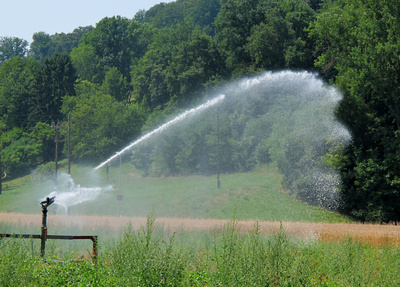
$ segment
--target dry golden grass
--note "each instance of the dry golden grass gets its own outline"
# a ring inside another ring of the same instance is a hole
[[[400,232],[400,228],[395,225],[362,224],[324,223],[283,222],[258,221],[259,230],[263,234],[273,234],[278,232],[281,226],[282,226],[288,236],[312,238],[324,241],[336,241],[350,237],[358,240],[363,243],[379,246],[387,244],[399,244]],[[135,229],[146,224],[146,217],[121,217],[99,216],[49,215],[47,222],[49,226],[56,226],[60,228],[75,226],[89,231],[93,229],[103,227],[115,232],[119,231],[131,224]],[[176,218],[157,218],[156,221],[162,227],[171,231],[183,230],[188,231],[202,231],[216,229],[221,229],[230,220],[204,219]],[[0,213],[0,222],[5,222],[18,225],[35,226],[41,227],[41,214]],[[253,229],[256,223],[255,221],[237,221],[238,228],[242,231],[248,231]]]

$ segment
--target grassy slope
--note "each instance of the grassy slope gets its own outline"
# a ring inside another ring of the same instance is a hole
[[[287,221],[332,222],[343,222],[349,220],[337,214],[322,209],[309,206],[295,199],[281,188],[281,176],[274,167],[264,167],[250,173],[221,175],[221,188],[216,188],[216,177],[193,176],[181,177],[153,178],[142,178],[129,164],[122,165],[121,181],[119,185],[119,167],[110,167],[109,182],[105,181],[105,169],[93,173],[92,169],[75,166],[72,169],[72,176],[75,182],[83,187],[113,185],[114,191],[104,192],[97,200],[70,207],[71,214],[99,215],[113,216],[117,215],[118,205],[116,198],[120,184],[123,199],[120,203],[119,212],[121,216],[146,216],[153,211],[157,217],[180,217],[229,219],[235,216],[240,219]],[[39,201],[53,190],[53,181],[31,181],[30,176],[5,183],[5,189],[0,198],[0,212],[41,213]]]

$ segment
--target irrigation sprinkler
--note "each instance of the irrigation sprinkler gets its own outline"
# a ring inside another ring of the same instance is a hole
[[[93,262],[96,263],[97,261],[97,248],[98,236],[94,235],[48,235],[47,232],[48,231],[47,226],[47,217],[48,207],[55,201],[55,197],[50,197],[52,198],[47,197],[44,201],[40,202],[42,209],[42,218],[41,233],[40,235],[36,234],[0,234],[0,238],[4,237],[19,238],[24,238],[41,239],[41,245],[40,254],[43,258],[45,254],[45,248],[47,239],[75,240],[81,240],[85,239],[88,240],[92,240],[93,244],[93,255],[92,253]]]
[[[49,198],[48,196],[45,201],[40,202],[40,203],[42,207],[42,217],[41,236],[41,256],[43,257],[45,253],[45,245],[47,237],[47,212],[48,212],[47,208],[53,203],[54,203],[55,197]]]

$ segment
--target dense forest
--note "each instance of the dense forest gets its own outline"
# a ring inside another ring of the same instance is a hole
[[[78,27],[72,33],[51,35],[41,32],[35,33],[29,48],[26,40],[13,37],[0,37],[0,169],[13,179],[54,161],[55,149],[54,138],[59,133],[60,160],[66,158],[67,117],[71,115],[71,157],[73,162],[98,163],[99,158],[105,158],[172,115],[199,102],[203,95],[232,80],[266,71],[275,71],[284,69],[313,71],[343,92],[343,99],[336,109],[336,118],[351,131],[352,142],[343,149],[330,151],[326,164],[334,166],[340,173],[342,199],[339,208],[341,212],[361,220],[387,222],[400,220],[400,114],[400,0],[178,0],[167,4],[162,2],[146,11],[138,11],[132,19],[117,16],[100,19],[95,27]],[[159,154],[146,147],[134,151],[134,164],[146,174],[156,176],[215,172],[217,163],[209,158],[205,161],[196,158],[202,149],[213,155],[215,137],[199,137],[205,130],[215,134],[215,128],[206,122],[192,127],[189,133],[178,135],[185,138],[185,146],[175,146],[165,137],[158,145],[173,145],[179,152]],[[272,161],[264,138],[251,143],[247,132],[258,125],[269,124],[265,118],[257,122],[248,121],[236,139],[221,141],[222,151],[230,154],[221,164],[222,172],[248,171],[256,165]],[[233,133],[230,126],[221,126],[221,133]],[[231,126],[241,124],[230,117],[229,122]],[[152,165],[145,157],[155,159],[159,163]],[[231,115],[221,114],[222,119]]]

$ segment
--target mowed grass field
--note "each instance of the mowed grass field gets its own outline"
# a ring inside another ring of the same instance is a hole
[[[75,187],[103,187],[112,186],[112,190],[104,190],[95,199],[86,201],[78,205],[71,205],[68,212],[72,215],[124,216],[129,217],[140,216],[145,217],[151,213],[158,217],[166,217],[211,219],[230,219],[234,217],[240,220],[287,221],[316,222],[350,222],[347,218],[321,208],[310,206],[296,199],[283,189],[281,184],[282,178],[275,167],[263,166],[249,173],[231,174],[220,174],[221,187],[217,188],[217,176],[191,176],[154,178],[150,177],[144,177],[129,164],[123,164],[120,171],[119,166],[110,168],[107,181],[105,168],[95,171],[91,168],[77,166],[73,166],[71,174]],[[25,177],[3,183],[3,193],[0,199],[0,212],[7,212],[37,214],[42,214],[39,202],[54,190],[54,180],[33,179],[30,175]],[[58,174],[59,193],[67,191],[62,181],[64,177],[62,169]],[[67,210],[53,205],[49,209],[56,208],[57,214],[65,214]],[[82,197],[86,196],[82,190]],[[123,200],[118,201],[118,197]]]

